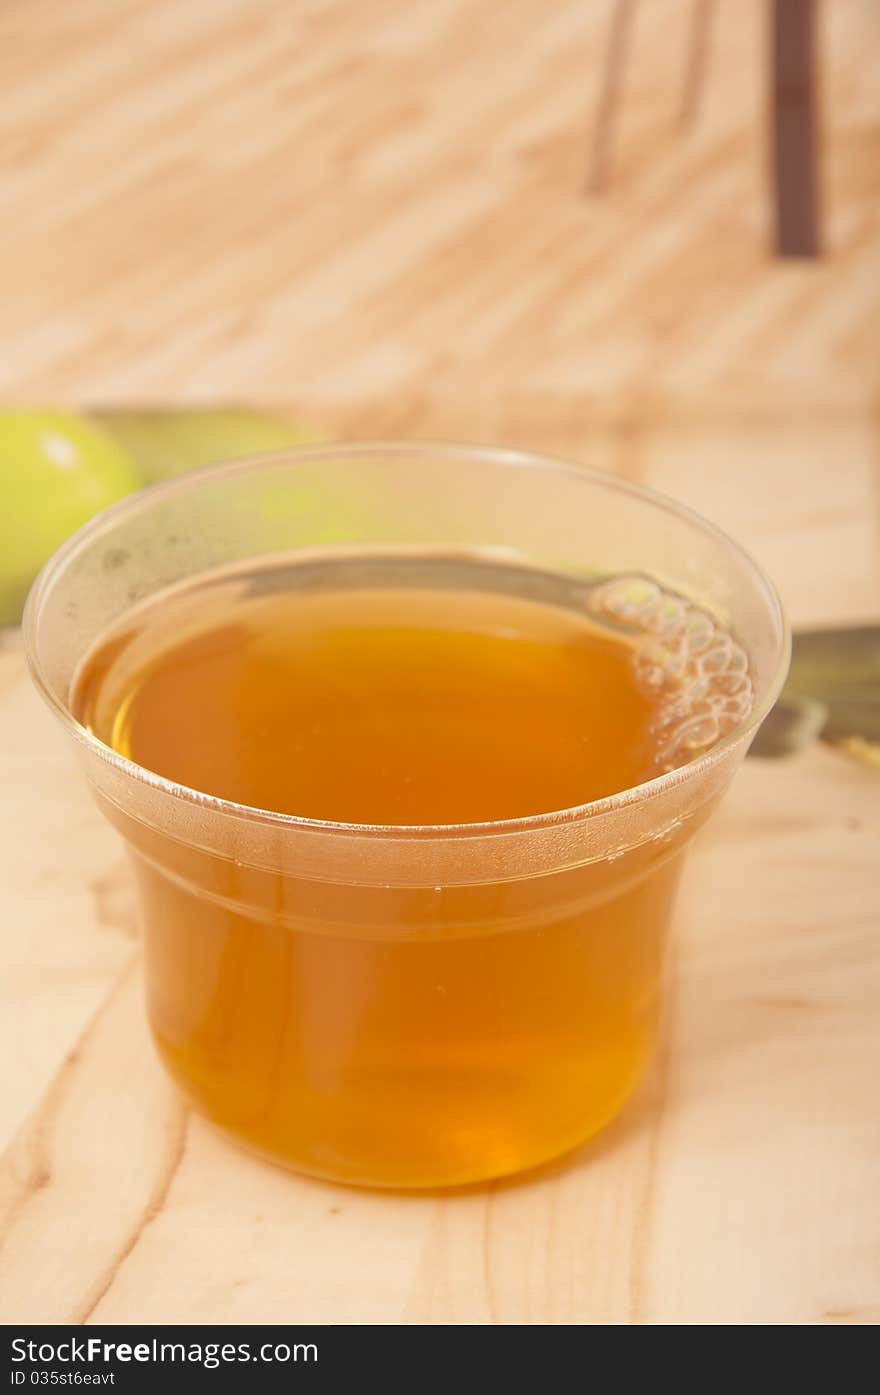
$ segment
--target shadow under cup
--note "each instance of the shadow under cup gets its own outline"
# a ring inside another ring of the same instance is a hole
[[[95,519],[56,554],[34,586],[25,620],[29,658],[37,684],[76,742],[99,804],[126,841],[140,888],[149,1019],[162,1059],[199,1110],[252,1148],[293,1168],[349,1184],[414,1187],[466,1183],[530,1167],[577,1145],[615,1115],[646,1067],[657,1037],[669,924],[685,848],[726,787],[784,680],[789,639],[775,593],[752,559],[716,529],[672,502],[598,473],[498,449],[392,444],[309,448],[197,473],[143,492]],[[133,764],[90,735],[70,714],[69,700],[76,671],[101,637],[146,598],[210,570],[277,553],[316,548],[359,552],[380,549],[483,553],[581,580],[643,572],[709,611],[746,649],[756,696],[750,714],[704,756],[645,785],[579,808],[501,823],[396,828],[322,823],[240,806],[180,787]]]

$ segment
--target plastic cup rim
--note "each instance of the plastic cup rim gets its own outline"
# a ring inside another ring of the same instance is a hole
[[[404,841],[434,839],[440,841],[514,834],[578,823],[652,799],[706,771],[756,731],[781,692],[788,670],[791,648],[790,628],[775,586],[751,553],[722,529],[691,508],[654,489],[612,475],[593,467],[569,463],[555,457],[504,447],[428,440],[396,441],[375,440],[299,446],[250,455],[199,469],[143,488],[94,516],[65,542],[44,565],[29,591],[22,621],[26,658],[35,686],[65,728],[81,745],[128,777],[178,799],[222,815],[296,831]],[[313,819],[242,804],[190,788],[155,773],[116,752],[81,724],[48,682],[38,650],[40,612],[46,593],[81,549],[113,529],[117,522],[176,494],[196,491],[205,483],[278,465],[332,458],[372,457],[376,455],[476,458],[510,468],[554,471],[637,499],[654,508],[673,515],[710,536],[740,559],[762,590],[775,624],[779,641],[776,669],[747,716],[698,758],[610,796],[564,809],[509,819],[456,824],[386,825]]]

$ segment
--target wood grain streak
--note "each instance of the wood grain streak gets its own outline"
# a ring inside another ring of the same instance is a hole
[[[661,1165],[664,1122],[672,1067],[672,1026],[675,1014],[674,989],[674,984],[669,988],[670,1000],[667,1010],[667,1027],[652,1077],[647,1141],[644,1147],[643,1173],[634,1203],[634,1219],[629,1262],[629,1305],[628,1320],[631,1325],[640,1325],[650,1320],[652,1294],[649,1269],[652,1252],[654,1214],[657,1201],[658,1171]]]
[[[112,1008],[113,991],[97,1011],[77,1044],[70,1049],[39,1103],[15,1149],[3,1153],[0,1163],[0,1255],[12,1231],[35,1196],[49,1187],[52,1181],[53,1135],[59,1115],[77,1075],[84,1052]],[[130,964],[120,982],[126,982],[134,972]]]
[[[92,1320],[126,1262],[130,1258],[148,1226],[158,1218],[164,1206],[175,1177],[183,1161],[186,1146],[188,1114],[180,1110],[174,1117],[174,1126],[168,1139],[167,1157],[157,1171],[151,1191],[143,1210],[130,1234],[121,1245],[118,1253],[97,1282],[81,1308],[71,1316],[71,1321],[82,1324]]]

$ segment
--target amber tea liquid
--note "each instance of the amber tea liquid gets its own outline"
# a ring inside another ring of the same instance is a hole
[[[656,1036],[667,929],[684,843],[680,833],[562,872],[458,885],[365,885],[345,866],[332,881],[262,869],[186,847],[111,809],[130,844],[143,895],[149,1017],[163,1060],[205,1114],[263,1153],[305,1171],[347,1182],[394,1186],[445,1185],[519,1170],[576,1145],[613,1116],[641,1073]],[[603,798],[649,779],[710,745],[749,708],[750,686],[744,654],[707,616],[642,577],[585,585],[484,558],[375,557],[274,561],[200,579],[145,606],[93,651],[74,684],[73,708],[80,721],[117,752],[169,780],[222,799],[307,819],[363,825],[459,825],[534,817]]]

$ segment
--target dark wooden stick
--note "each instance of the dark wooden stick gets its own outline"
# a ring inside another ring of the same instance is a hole
[[[682,94],[678,117],[679,127],[685,128],[692,124],[698,116],[706,85],[711,37],[711,30],[715,9],[715,0],[693,0],[687,47]]]
[[[593,194],[600,193],[607,183],[613,139],[613,130],[619,102],[627,53],[635,10],[636,0],[615,0],[607,51],[601,81],[586,181],[586,192]]]
[[[771,105],[773,178],[776,226],[776,250],[780,257],[816,257],[820,250],[817,174],[816,5],[813,0],[773,0]]]

